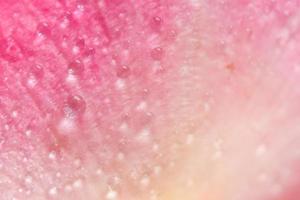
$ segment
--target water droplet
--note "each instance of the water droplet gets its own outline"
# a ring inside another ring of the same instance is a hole
[[[64,187],[64,191],[67,192],[71,192],[73,189],[71,185],[67,185]]]
[[[11,116],[13,117],[11,118],[17,118],[18,114],[18,112],[17,111],[13,111]]]
[[[50,152],[48,156],[49,159],[51,160],[55,160],[56,158],[56,153],[54,152]]]
[[[27,184],[31,184],[32,182],[32,177],[30,176],[26,176],[25,179],[25,183]]]
[[[37,85],[37,81],[35,77],[32,75],[31,74],[27,80],[27,87],[29,88],[33,88]]]
[[[43,35],[46,36],[50,36],[51,34],[51,28],[50,28],[48,23],[44,22],[42,22],[38,24],[37,27],[37,31],[38,33]]]
[[[73,56],[74,55],[78,55],[80,52],[80,48],[78,46],[74,46],[72,49]]]
[[[74,117],[72,116],[69,116],[62,118],[58,125],[58,128],[62,134],[69,134],[75,131],[76,129],[76,124],[74,120]]]
[[[25,133],[26,136],[29,137],[32,135],[32,131],[30,130],[26,130]]]
[[[102,168],[101,170],[100,168],[96,170],[96,174],[97,176],[101,176],[103,173]]]
[[[144,176],[140,181],[140,182],[143,187],[147,187],[149,185],[150,181],[149,177],[148,176]]]
[[[53,196],[57,195],[58,190],[56,189],[58,188],[54,187],[52,188],[48,191],[48,192],[49,195]]]
[[[80,179],[76,180],[73,184],[73,187],[79,189],[77,188],[81,188],[83,183],[82,184],[82,180]]]
[[[153,30],[159,32],[161,29],[163,22],[162,18],[158,16],[156,16],[152,18],[150,25]]]
[[[33,65],[30,69],[30,74],[34,76],[36,79],[40,79],[43,78],[44,74],[44,71],[42,66],[37,64],[35,65]]]
[[[75,11],[73,13],[74,18],[79,19],[81,18],[84,12],[84,10],[85,10],[83,5],[77,5],[77,7]]]
[[[87,56],[93,56],[96,52],[96,50],[94,48],[90,47],[91,48],[87,48],[84,52],[84,55]]]
[[[117,198],[118,194],[117,192],[111,189],[110,188],[106,195],[106,199],[111,200],[113,200]]]
[[[141,131],[137,136],[137,140],[140,142],[145,143],[150,141],[150,130],[147,128],[143,129]]]
[[[79,38],[76,42],[76,47],[77,45],[80,49],[84,49],[85,45],[85,40],[83,38]]]
[[[139,103],[136,108],[139,112],[140,111],[146,110],[147,106],[147,103],[144,101],[143,101]]]
[[[153,58],[151,59],[157,60],[161,60],[163,56],[164,53],[162,48],[160,47],[155,47],[157,48],[153,48],[150,53],[150,56]]]
[[[121,90],[125,89],[126,83],[124,80],[120,79],[119,79],[115,82],[115,86],[117,90]]]
[[[118,68],[117,67],[116,74],[119,78],[127,78],[130,74],[130,68],[128,66],[124,65],[122,66]]]
[[[71,95],[67,98],[66,105],[66,106],[64,110],[67,117],[74,118],[78,117],[78,115],[82,115],[85,112],[86,108],[86,103],[82,96],[76,95]]]
[[[68,69],[68,73],[76,76],[81,76],[84,72],[84,66],[82,62],[78,60],[74,60],[76,61],[71,61],[73,62],[69,63]]]

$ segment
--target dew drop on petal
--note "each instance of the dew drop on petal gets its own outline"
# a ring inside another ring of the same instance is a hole
[[[68,66],[68,73],[76,76],[80,76],[83,75],[84,71],[84,65],[81,61],[77,60],[73,60],[75,61],[70,62]]]
[[[120,78],[127,78],[130,74],[130,68],[128,66],[124,65],[122,66],[117,68],[116,71],[116,75]]]

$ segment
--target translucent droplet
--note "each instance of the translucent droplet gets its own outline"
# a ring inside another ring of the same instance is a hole
[[[118,194],[117,192],[111,189],[110,188],[106,195],[106,199],[111,200],[113,200],[117,198]]]
[[[48,23],[44,22],[42,22],[38,24],[37,27],[37,32],[41,34],[46,36],[50,36],[51,34],[51,28],[50,28]]]
[[[30,74],[35,77],[35,78],[39,80],[39,79],[43,78],[44,74],[44,70],[42,66],[37,64],[35,65],[33,65],[30,69]]]
[[[84,49],[85,45],[85,40],[83,38],[79,38],[76,42],[76,47],[77,45],[80,49]]]
[[[26,176],[25,179],[25,183],[27,184],[31,184],[32,182],[32,177],[30,176]]]
[[[140,142],[145,143],[150,141],[150,130],[147,128],[143,129],[141,131],[137,136],[137,140]]]
[[[32,131],[29,129],[25,131],[25,135],[28,137],[30,137],[32,135]]]
[[[120,79],[118,79],[117,81],[116,79],[115,86],[117,90],[121,90],[125,89],[126,85],[126,82],[124,80]]]
[[[146,110],[147,106],[147,103],[144,101],[143,101],[139,103],[136,108],[139,112],[140,111]]]
[[[18,116],[18,112],[17,111],[13,111],[11,115],[13,119],[14,118],[17,118]]]
[[[124,65],[122,66],[118,68],[117,67],[116,74],[119,78],[127,78],[130,74],[130,68],[127,66]]]
[[[90,47],[91,48],[87,48],[84,52],[84,55],[87,56],[91,56],[95,54],[96,52],[96,50],[94,48]]]
[[[74,60],[76,61],[71,61],[73,62],[69,63],[68,69],[68,73],[73,74],[71,75],[81,76],[84,72],[84,66],[82,62],[78,60]]]
[[[64,187],[64,191],[67,192],[71,192],[73,189],[71,185],[67,185]]]
[[[150,181],[149,177],[148,176],[144,176],[140,181],[140,182],[143,187],[147,187],[149,185]]]
[[[77,115],[81,115],[85,112],[86,108],[86,103],[82,96],[76,95],[71,95],[67,98],[65,110],[64,111],[66,116],[70,118],[75,118],[80,117]]]
[[[51,160],[55,160],[56,158],[56,153],[54,152],[50,152],[48,156],[49,159]]]
[[[53,196],[57,195],[58,191],[56,187],[52,187],[54,188],[51,188],[48,192],[49,195]]]
[[[102,169],[98,168],[96,171],[96,175],[99,176],[101,176],[103,173]]]
[[[161,60],[163,56],[164,53],[162,48],[160,47],[155,47],[157,48],[153,48],[150,53],[152,59],[157,60]]]
[[[37,79],[33,76],[32,75],[28,77],[30,78],[27,79],[27,87],[30,88],[34,88],[37,84]]]
[[[79,180],[74,181],[73,186],[74,188],[78,188],[77,189],[82,187],[82,183],[83,184],[81,179],[77,179]]]
[[[162,18],[158,16],[154,16],[156,17],[153,17],[150,24],[152,29],[155,31],[159,32],[161,29],[163,22]]]

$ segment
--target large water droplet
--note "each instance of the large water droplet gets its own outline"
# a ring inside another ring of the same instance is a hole
[[[84,66],[82,62],[78,60],[74,60],[76,61],[71,61],[73,62],[69,63],[68,69],[68,72],[73,75],[80,76],[84,73]]]
[[[42,22],[38,24],[37,27],[37,31],[38,33],[43,35],[46,36],[50,36],[51,34],[51,28],[50,28],[48,23],[44,22]]]
[[[130,68],[128,66],[124,65],[122,66],[117,68],[116,73],[116,75],[120,78],[127,78],[130,74]]]
[[[157,60],[161,60],[163,56],[163,52],[164,53],[162,48],[161,47],[157,47],[152,49],[150,54],[152,58],[152,59]]]
[[[57,195],[58,191],[56,187],[51,187],[53,188],[49,189],[48,193],[50,196],[54,196]]]
[[[155,31],[159,32],[161,29],[163,22],[162,18],[158,16],[154,16],[156,17],[153,17],[150,23],[151,28]]]
[[[72,185],[73,185],[73,188],[77,188],[75,189],[81,188],[83,184],[81,179],[77,179],[79,180],[74,181]]]
[[[85,111],[86,107],[86,103],[82,96],[76,95],[71,95],[67,98],[65,110],[65,114],[69,117],[74,118],[74,117],[78,117],[78,115],[82,115]]]
[[[111,200],[113,200],[117,198],[118,194],[117,192],[111,189],[110,188],[106,195],[106,199]]]

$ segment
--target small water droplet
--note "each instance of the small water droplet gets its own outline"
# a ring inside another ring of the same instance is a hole
[[[102,169],[98,168],[96,171],[96,175],[99,176],[101,176],[103,173]]]
[[[32,182],[32,177],[30,176],[26,176],[25,179],[25,183],[27,184],[31,184]]]
[[[49,159],[51,160],[55,160],[56,158],[56,153],[54,152],[50,152],[48,156]]]
[[[150,183],[150,180],[148,176],[144,176],[140,181],[140,182],[143,187],[147,187]]]
[[[77,189],[82,187],[82,183],[83,184],[81,179],[77,179],[79,180],[74,181],[73,186],[74,188],[78,188]]]
[[[13,111],[11,116],[14,118],[17,118],[18,116],[18,112],[17,111]]]
[[[57,195],[58,191],[56,187],[52,187],[54,188],[51,188],[48,192],[49,195],[53,196]]]
[[[37,32],[45,36],[50,36],[51,34],[51,28],[50,28],[48,23],[44,22],[42,22],[38,24],[37,27]]]
[[[122,66],[118,68],[117,67],[116,74],[119,78],[127,78],[130,74],[130,68],[128,66],[124,65]]]
[[[67,192],[71,192],[73,189],[71,185],[67,185],[64,187],[64,191]]]
[[[91,48],[87,48],[84,52],[84,55],[87,56],[93,56],[96,52],[96,50],[94,48],[90,47]]]
[[[150,25],[153,30],[159,32],[161,29],[163,22],[162,18],[158,16],[156,16],[152,18]]]
[[[85,40],[83,38],[79,38],[76,42],[76,46],[80,48],[80,49],[84,49],[85,47]]]
[[[139,103],[136,108],[139,112],[140,111],[146,110],[147,106],[147,103],[144,101],[143,101]]]
[[[36,79],[40,79],[43,78],[44,74],[44,70],[42,66],[38,64],[34,65],[30,68],[30,74],[33,75]]]
[[[141,131],[137,136],[137,140],[140,142],[145,143],[150,141],[150,130],[147,128],[143,129]]]
[[[120,79],[118,79],[117,81],[116,79],[115,86],[117,90],[121,90],[125,89],[126,83],[124,80]]]
[[[68,73],[76,76],[81,76],[84,72],[84,66],[82,62],[78,60],[74,60],[76,61],[71,61],[73,62],[69,63],[68,68]]]
[[[37,79],[34,77],[36,76],[30,75],[28,79],[27,80],[27,87],[30,88],[34,88],[37,84]]]
[[[157,48],[153,48],[150,53],[150,56],[153,58],[151,59],[157,60],[161,60],[163,56],[164,53],[162,48],[160,47],[155,47]]]
[[[32,131],[29,129],[25,131],[25,135],[28,137],[30,137],[32,135]]]
[[[118,194],[117,192],[111,189],[110,188],[106,195],[106,199],[111,200],[113,200],[117,198]]]
[[[80,52],[80,48],[78,46],[74,46],[72,49],[73,56],[74,55],[78,55]]]
[[[67,98],[66,105],[66,106],[64,110],[66,117],[72,118],[76,118],[80,116],[77,115],[81,115],[85,112],[86,108],[86,103],[82,96],[76,95],[71,95]]]

